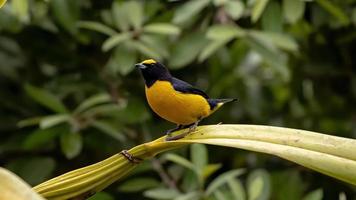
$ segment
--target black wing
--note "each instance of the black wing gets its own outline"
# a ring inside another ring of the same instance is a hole
[[[173,77],[172,76],[171,82],[173,86],[174,89],[180,92],[184,93],[188,93],[197,94],[202,96],[207,99],[209,99],[209,96],[204,92],[200,90],[195,88],[191,85],[188,83]]]

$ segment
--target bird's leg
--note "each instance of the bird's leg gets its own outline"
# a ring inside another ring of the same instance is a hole
[[[198,125],[201,120],[200,119],[194,123],[193,124],[189,126],[188,132],[185,134],[188,134],[194,131],[196,130],[194,129],[196,129]]]
[[[122,155],[129,161],[134,164],[137,164],[143,161],[141,158],[137,158],[135,157],[126,150],[123,150],[119,153]]]
[[[173,133],[174,132],[182,129],[183,125],[179,125],[179,123],[175,128],[167,130],[166,133],[167,136],[170,137],[171,137],[171,133]]]
[[[183,138],[190,133],[194,131],[195,131],[195,130],[197,127],[200,121],[200,119],[198,120],[192,124],[188,125],[183,125],[182,124],[181,129],[185,128],[189,128],[187,129],[189,130],[179,135],[170,137],[167,137],[166,140],[167,141],[177,140]]]

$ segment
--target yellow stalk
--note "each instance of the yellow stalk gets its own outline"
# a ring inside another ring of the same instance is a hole
[[[0,8],[4,7],[3,6],[6,2],[6,0],[0,0]]]
[[[30,186],[26,183],[19,177],[10,171],[6,169],[0,167],[0,200],[25,200],[23,199],[30,200],[44,200],[44,198],[43,198],[32,190]]]
[[[327,135],[309,131],[269,126],[247,125],[210,125],[208,126],[201,126],[193,133],[179,140],[173,141],[165,141],[165,136],[153,141],[132,148],[129,153],[136,157],[144,160],[152,157],[159,153],[193,143],[200,143],[231,147],[271,154],[291,161],[306,167],[354,185],[356,185],[356,140]],[[109,185],[127,174],[138,165],[130,162],[120,154],[116,154],[108,159],[86,167],[72,171],[38,185],[33,189],[48,199],[66,199],[71,198],[84,199],[88,196],[102,190]],[[181,134],[181,131],[175,134]]]

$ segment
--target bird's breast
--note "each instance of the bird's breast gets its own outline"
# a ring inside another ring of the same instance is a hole
[[[168,81],[157,81],[151,86],[145,88],[146,93],[146,97],[149,104],[153,111],[161,117],[167,120],[176,124],[185,125],[191,124],[198,120],[198,119],[206,117],[210,114],[210,107],[206,99],[200,95],[195,94],[183,93],[177,91],[173,88],[172,84]]]

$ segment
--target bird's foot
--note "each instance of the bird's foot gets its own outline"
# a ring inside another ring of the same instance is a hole
[[[123,150],[119,153],[122,155],[129,161],[134,164],[137,164],[143,161],[141,158],[137,158],[135,157],[126,150]]]
[[[189,127],[187,134],[188,134],[195,131],[200,121],[200,120],[196,122],[190,126]]]
[[[184,132],[184,133],[174,136],[170,136],[166,137],[167,138],[164,140],[169,141],[177,140],[183,138],[190,133],[188,132]]]
[[[172,129],[167,130],[166,133],[167,137],[172,137],[171,133],[172,135],[172,133],[181,129],[182,129],[183,126],[181,125],[176,125],[178,126]]]
[[[187,128],[189,129],[181,134],[174,136],[170,136],[166,138],[166,141],[170,141],[177,140],[183,138],[192,132],[194,132],[196,129],[200,121],[199,119],[198,121],[190,125],[186,126],[182,126],[181,128]]]

